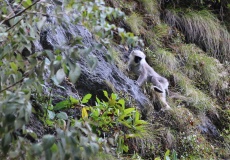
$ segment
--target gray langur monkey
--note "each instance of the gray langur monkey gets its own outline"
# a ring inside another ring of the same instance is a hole
[[[146,56],[142,51],[138,50],[134,50],[130,53],[129,57],[128,66],[128,70],[134,72],[134,74],[138,75],[137,83],[140,87],[145,81],[151,82],[153,85],[153,89],[157,92],[158,92],[160,99],[164,104],[165,105],[165,109],[169,109],[171,108],[166,101],[166,94],[168,94],[168,89],[169,83],[167,79],[161,76],[156,72],[154,70],[145,60]]]

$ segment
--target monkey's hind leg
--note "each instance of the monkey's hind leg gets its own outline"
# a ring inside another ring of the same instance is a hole
[[[168,104],[166,100],[166,93],[165,92],[163,93],[159,93],[157,94],[160,100],[163,104],[164,105],[164,109],[162,110],[170,110],[171,108]]]

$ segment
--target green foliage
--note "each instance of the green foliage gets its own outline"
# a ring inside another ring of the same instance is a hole
[[[113,93],[109,97],[108,92],[104,91],[104,95],[107,99],[107,101],[102,101],[97,98],[96,106],[91,107],[86,105],[92,96],[91,94],[86,94],[82,99],[78,100],[72,97],[58,103],[54,106],[50,105],[46,110],[45,114],[40,118],[46,125],[51,126],[58,128],[57,133],[58,133],[57,137],[62,136],[67,136],[65,139],[68,139],[68,134],[80,134],[75,136],[82,136],[79,132],[75,133],[76,131],[76,127],[84,127],[80,130],[84,133],[86,137],[82,139],[88,138],[89,141],[93,138],[88,137],[92,134],[95,133],[101,137],[103,137],[107,139],[98,138],[94,137],[99,140],[96,142],[100,147],[104,147],[107,152],[113,152],[110,147],[110,145],[116,148],[116,154],[121,154],[128,151],[128,147],[125,141],[130,138],[140,137],[144,133],[147,122],[140,119],[140,113],[134,108],[125,108],[125,102],[123,99],[119,99],[117,95]],[[61,157],[58,153],[61,149],[59,143],[66,143],[72,151],[72,142],[67,142],[59,141],[52,143],[52,139],[49,139],[48,142],[40,143],[37,144],[32,147],[32,152],[39,157],[43,155],[43,150],[49,150],[44,152],[50,152],[48,156],[53,157]],[[81,107],[81,120],[71,119],[64,110],[75,107],[77,106]],[[89,154],[87,153],[85,154],[81,154],[83,157]],[[90,143],[90,147],[92,147],[91,142],[86,142],[83,143]],[[70,126],[68,126],[68,121],[71,121]],[[112,130],[115,134],[110,134]],[[105,134],[108,136],[104,137],[104,135]],[[47,139],[45,134],[46,137],[42,139]],[[105,142],[108,141],[108,144]],[[46,148],[44,149],[44,145]],[[77,142],[74,143],[78,144]]]
[[[80,74],[80,66],[75,62],[81,54],[88,62],[90,68],[95,69],[97,62],[97,58],[89,55],[92,50],[101,48],[103,44],[108,44],[112,38],[113,32],[118,29],[114,24],[111,24],[107,21],[125,15],[117,8],[106,7],[103,0],[92,2],[87,0],[73,1],[66,1],[62,3],[55,1],[52,5],[48,2],[43,1],[38,3],[38,1],[25,0],[21,2],[15,1],[12,5],[5,1],[0,2],[2,7],[0,13],[0,129],[0,139],[1,145],[0,150],[0,156],[10,154],[10,158],[23,158],[39,154],[45,150],[45,156],[50,159],[51,151],[56,150],[57,146],[61,147],[62,144],[54,143],[54,138],[51,136],[45,136],[42,142],[35,145],[32,155],[27,154],[23,156],[23,151],[28,151],[31,143],[22,138],[16,138],[12,135],[22,129],[23,133],[32,135],[33,138],[37,135],[24,128],[29,121],[32,110],[30,98],[32,92],[40,96],[45,81],[49,82],[51,78],[53,83],[58,87],[67,76],[72,83],[76,82]],[[100,43],[92,48],[85,48],[84,50],[76,49],[76,45],[82,45],[81,41],[82,37],[71,37],[68,44],[64,41],[62,45],[54,46],[54,51],[46,50],[38,51],[34,49],[34,45],[40,41],[40,33],[48,29],[54,34],[58,34],[57,28],[64,25],[67,29],[71,24],[82,24],[87,27],[95,34],[99,37]],[[65,130],[68,126],[65,121],[69,119],[68,114],[59,110],[68,108],[74,104],[84,103],[88,99],[83,99],[83,103],[71,98],[54,106],[50,105],[41,106],[44,110],[45,116],[40,117],[45,125],[53,126],[56,125]],[[138,38],[133,35],[119,28],[119,36],[120,34],[124,42],[128,39],[128,44],[137,43]],[[53,12],[49,13],[49,17],[54,18],[57,22],[54,24],[46,23],[47,12],[47,7],[54,7]],[[68,141],[70,146],[71,137],[67,134],[76,134],[78,131],[73,130],[73,132],[66,134],[63,133],[63,147],[64,141]],[[65,149],[69,148],[59,148],[63,152],[56,153],[70,152],[62,155],[68,157],[71,152]],[[85,144],[86,150],[90,150],[91,139]],[[72,17],[70,21],[62,18],[70,14]],[[17,148],[17,152],[8,152]],[[77,158],[75,152],[72,157]],[[83,151],[79,156],[87,153]],[[45,71],[45,68],[51,72]],[[13,13],[17,8],[17,12]],[[83,150],[80,146],[79,150]],[[79,11],[76,14],[75,10]]]
[[[72,97],[68,99],[58,103],[54,106],[47,108],[47,112],[44,112],[44,120],[50,120],[48,121],[42,121],[48,125],[55,126],[57,135],[43,135],[41,142],[33,144],[29,143],[21,137],[20,141],[14,139],[11,132],[9,132],[9,127],[5,126],[1,130],[1,135],[3,135],[1,142],[1,149],[3,153],[12,158],[26,157],[26,159],[31,159],[35,157],[39,158],[44,157],[47,159],[63,159],[68,158],[73,159],[77,158],[82,159],[92,159],[96,154],[105,150],[112,152],[107,142],[114,147],[116,147],[116,153],[120,154],[128,151],[128,147],[125,143],[125,139],[138,137],[145,132],[145,125],[148,123],[140,119],[140,113],[134,108],[125,108],[125,101],[122,99],[118,99],[118,95],[112,93],[110,97],[105,90],[104,94],[108,101],[102,101],[97,98],[97,105],[93,107],[85,106],[91,98],[91,94],[86,94],[80,101]],[[66,112],[60,110],[71,108],[77,105],[82,106],[82,116],[81,120],[71,120],[71,123],[67,123],[70,119],[66,113]],[[17,147],[21,149],[16,152],[9,152],[12,148]],[[104,134],[108,135],[104,139],[98,137],[95,133],[101,136]],[[14,126],[17,127],[22,127],[26,123],[22,121],[20,126]],[[23,129],[24,134],[28,134],[29,130]],[[35,133],[31,132],[30,135],[37,138]],[[26,155],[22,155],[23,151],[28,153]],[[110,134],[112,130],[115,134]],[[16,142],[16,146],[11,145]],[[24,149],[22,144],[26,144]],[[11,128],[12,131],[16,129]],[[8,130],[8,133],[4,132]],[[1,151],[0,155],[2,155]]]
[[[82,123],[78,121],[76,121],[74,125],[70,126],[67,126],[68,130],[65,130],[57,129],[57,134],[56,136],[57,140],[54,139],[56,138],[52,135],[47,135],[43,136],[42,141],[33,145],[32,146],[29,153],[30,158],[32,158],[32,156],[39,157],[44,157],[47,159],[77,159],[92,159],[100,149],[102,152],[103,143],[103,139],[99,139],[96,135],[92,133],[92,131],[90,127],[86,122]]]
[[[177,154],[175,150],[174,149],[172,153],[170,156],[170,151],[168,148],[164,155],[164,160],[177,160]],[[161,158],[159,157],[157,157],[153,160],[161,160]]]
[[[92,126],[94,132],[100,135],[104,135],[102,134],[105,133],[109,134],[109,139],[112,143],[113,145],[117,144],[117,152],[118,154],[123,153],[123,151],[127,152],[128,151],[128,147],[125,143],[125,139],[129,138],[133,138],[138,136],[142,136],[140,135],[145,132],[145,126],[147,122],[140,119],[140,113],[134,108],[125,108],[125,102],[123,99],[119,99],[117,95],[113,93],[112,93],[110,97],[106,91],[104,91],[104,95],[107,99],[107,101],[102,101],[97,98],[97,102],[96,106],[90,107],[86,109],[89,110],[89,115],[87,118]],[[84,110],[84,115],[82,115],[83,120],[86,120],[85,115],[86,115]],[[109,133],[112,131],[116,133],[113,134]]]

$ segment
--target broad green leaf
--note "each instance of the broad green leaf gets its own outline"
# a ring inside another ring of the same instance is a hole
[[[172,156],[171,154],[172,160],[178,160],[176,151],[173,149]]]
[[[58,150],[58,146],[54,143],[51,148],[52,153],[53,152],[57,152]]]
[[[136,109],[134,108],[127,108],[129,109],[125,109],[123,114],[120,114],[122,115],[118,118],[121,120],[122,120],[126,117],[130,115],[130,113],[134,111]]]
[[[124,114],[128,115],[129,114],[135,110],[135,108],[129,108],[124,110]]]
[[[46,119],[45,122],[48,126],[52,126],[53,128],[54,122],[55,121],[48,119]]]
[[[48,111],[48,115],[49,119],[53,120],[55,117],[55,113],[53,111],[47,110]]]
[[[15,73],[18,71],[18,67],[14,62],[10,62],[10,65],[12,69]]]
[[[31,148],[31,150],[32,154],[37,155],[35,154],[40,154],[42,152],[43,148],[42,143],[36,143],[38,144],[34,144]]]
[[[79,100],[71,96],[70,95],[70,100],[71,104],[79,104]]]
[[[117,99],[117,95],[114,93],[112,93],[111,96],[112,99],[115,100]]]
[[[12,140],[11,134],[10,133],[6,133],[3,138],[2,141],[2,147],[6,147],[6,146],[10,145],[10,144]]]
[[[13,151],[9,151],[9,158],[11,159],[15,159],[19,156],[20,152],[20,150],[15,150]]]
[[[129,128],[131,128],[131,125],[127,122],[122,119],[119,121],[119,122]]]
[[[147,124],[149,124],[145,121],[143,120],[139,120],[135,121],[135,125],[134,123],[135,126]]]
[[[119,105],[120,103],[123,109],[125,108],[125,100],[124,99],[121,99],[118,101]]]
[[[79,53],[85,57],[87,57],[92,50],[92,47],[88,47],[90,48],[87,48],[79,50]]]
[[[83,102],[83,104],[88,102],[92,96],[92,94],[86,94],[83,98],[81,102],[82,104]]]
[[[35,139],[39,138],[37,136],[37,135],[33,130],[29,129],[23,129],[23,134],[25,134],[29,135]]]
[[[98,62],[98,59],[94,56],[89,56],[87,59],[88,64],[92,72],[96,67]]]
[[[107,91],[103,91],[105,97],[109,100],[108,93]]]
[[[4,39],[5,41],[8,35],[8,33],[0,33],[0,42],[4,41]]]
[[[65,130],[66,128],[66,121],[63,119],[58,119],[56,125],[57,123],[57,125],[60,129]]]
[[[76,83],[76,82],[80,75],[81,71],[80,67],[77,65],[76,64],[75,68],[72,68],[69,73],[69,78],[72,83]]]
[[[51,148],[55,141],[55,137],[52,135],[44,135],[42,139],[42,145],[44,149],[45,150]]]
[[[53,61],[55,57],[54,56],[53,52],[49,50],[44,50],[43,54],[44,52],[48,57],[50,61]]]
[[[37,21],[37,26],[38,30],[41,30],[47,18],[44,16],[43,16],[41,20],[38,22]]]
[[[65,112],[61,112],[57,114],[56,117],[60,119],[67,120],[68,120],[68,116]]]
[[[99,98],[96,96],[96,102],[99,103],[101,102]]]
[[[135,123],[136,125],[136,123],[140,118],[140,114],[137,110],[135,113],[134,125]]]
[[[26,122],[22,119],[17,119],[15,122],[15,129],[19,129],[24,125],[25,125]]]
[[[123,145],[123,147],[122,147],[125,152],[128,152],[129,149],[127,145]]]
[[[63,70],[62,68],[58,70],[56,74],[56,78],[59,84],[63,81],[66,76],[65,71],[64,73],[64,68]]]
[[[66,100],[62,101],[56,104],[54,108],[52,109],[55,111],[63,109],[68,108],[70,104],[69,100]]]
[[[23,0],[22,3],[23,7],[27,8],[28,7],[31,5],[32,5],[32,1],[30,0]]]
[[[170,150],[167,150],[164,156],[164,160],[170,160],[170,156],[169,158],[170,154]]]

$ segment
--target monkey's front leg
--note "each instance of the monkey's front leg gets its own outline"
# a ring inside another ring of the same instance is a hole
[[[147,76],[148,76],[146,71],[145,70],[141,70],[143,71],[140,73],[140,75],[137,80],[137,84],[140,86],[142,86],[143,83],[147,80]]]

